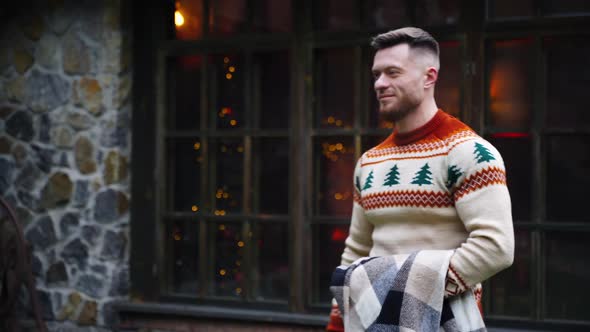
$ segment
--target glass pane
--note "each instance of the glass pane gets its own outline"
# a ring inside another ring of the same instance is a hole
[[[363,153],[378,145],[384,141],[389,135],[389,134],[385,135],[376,135],[364,136],[361,138],[361,142],[362,152]]]
[[[366,2],[369,9],[368,13],[369,15],[368,20],[369,27],[381,29],[382,28],[391,28],[400,27],[410,24],[409,20],[410,16],[407,10],[407,1],[403,0],[367,0]]]
[[[291,0],[256,0],[254,3],[255,7],[254,14],[254,27],[255,31],[264,32],[290,32],[292,29],[292,7]]]
[[[201,166],[203,162],[203,158],[201,154],[201,143],[199,139],[183,138],[181,139],[170,139],[167,143],[167,177],[168,191],[167,195],[168,201],[167,207],[179,212],[200,211],[202,204],[200,195],[201,181]]]
[[[217,140],[212,147],[212,151],[214,155],[211,161],[211,170],[217,174],[214,178],[215,182],[215,194],[214,215],[224,215],[230,213],[238,213],[242,212],[243,206],[243,166],[244,147],[241,139],[235,139],[223,138]]]
[[[289,283],[288,242],[287,224],[283,223],[279,224],[263,223],[257,223],[256,228],[256,246],[255,251],[258,264],[255,273],[255,283],[257,286],[257,299],[288,299],[290,286]]]
[[[211,56],[210,60],[213,67],[211,81],[214,87],[214,101],[213,106],[215,110],[217,128],[223,129],[232,128],[239,128],[243,127],[244,111],[244,70],[241,57],[230,54],[220,55]]]
[[[587,64],[590,57],[590,47],[588,43],[588,37],[566,38],[553,37],[545,39],[544,43],[547,54],[547,64],[546,68],[547,74],[547,126],[552,127],[590,126],[590,113],[587,109],[587,98],[590,87],[590,68]]]
[[[172,276],[171,285],[174,292],[190,293],[191,295],[196,296],[199,290],[198,275],[199,277],[199,261],[198,246],[199,230],[198,223],[195,219],[194,221],[175,221],[168,224],[169,231],[168,232],[171,250],[172,250]]]
[[[587,0],[543,0],[543,11],[545,15],[559,15],[568,14],[573,15],[577,14],[582,15],[586,15],[590,13],[590,2]]]
[[[507,183],[511,198],[513,219],[516,221],[531,221],[532,181],[533,168],[532,155],[532,144],[531,139],[527,133],[496,133],[487,138],[498,150],[501,154],[505,163],[507,175]]]
[[[247,20],[247,0],[217,0],[209,2],[210,9],[209,20],[209,29],[212,35],[216,35],[220,36],[246,32],[248,31]]]
[[[439,25],[450,25],[455,24],[458,22],[460,10],[459,6],[460,2],[459,0],[418,0],[416,4],[416,15],[418,26]]]
[[[313,230],[313,243],[312,245],[314,254],[314,289],[313,296],[314,302],[329,304],[332,298],[332,295],[329,289],[332,274],[336,267],[340,265],[341,257],[344,247],[344,243],[348,235],[349,225],[314,225]]]
[[[322,1],[314,1],[314,27],[318,30],[349,30],[357,28],[359,25],[359,14],[358,1],[352,0],[326,0]]]
[[[203,0],[176,0],[176,9],[174,14],[175,34],[176,39],[185,40],[190,40],[201,39],[203,36],[203,27],[204,11]]]
[[[490,124],[495,127],[511,129],[530,128],[532,109],[532,90],[534,79],[531,70],[533,56],[532,51],[532,41],[528,39],[519,40],[509,40],[495,41],[489,44],[490,62],[488,68],[489,89],[488,94],[489,102],[488,107]]]
[[[590,283],[590,270],[588,266],[587,254],[590,250],[590,232],[547,232],[546,237],[546,274],[546,315],[550,318],[580,320],[589,321],[590,317],[587,305],[587,300],[590,296],[590,287],[586,286]]]
[[[288,52],[284,51],[283,52],[265,53],[255,55],[255,71],[257,87],[255,92],[256,96],[256,100],[260,108],[259,128],[267,129],[288,128],[291,112],[291,105],[290,84],[291,78],[290,61]]]
[[[248,243],[243,239],[241,223],[235,222],[224,222],[222,223],[212,223],[211,225],[214,236],[214,272],[214,295],[223,296],[232,296],[239,297],[243,295],[246,278],[243,268],[245,253],[245,248]]]
[[[166,112],[167,126],[170,129],[186,130],[189,129],[198,129],[200,125],[200,98],[202,59],[202,56],[183,56],[168,59],[167,70],[168,81],[167,98],[168,111]]]
[[[355,164],[353,139],[350,137],[317,137],[314,143],[315,148],[314,151],[314,202],[316,214],[327,215],[350,215],[352,206],[353,175]]]
[[[355,62],[353,49],[328,49],[328,50],[316,50],[316,81],[314,85],[314,96],[316,115],[315,126],[326,128],[351,128],[353,124],[354,114],[353,106],[355,102],[354,75]]]
[[[522,0],[518,1],[508,0],[488,0],[488,18],[493,19],[498,19],[514,17],[528,17],[534,15],[533,4],[533,0]]]
[[[461,67],[462,59],[460,43],[457,41],[443,41],[439,43],[440,49],[440,69],[438,78],[435,89],[435,99],[438,106],[447,113],[456,117],[460,117],[461,90],[461,86],[463,79]]]
[[[258,195],[258,212],[264,214],[288,214],[289,200],[289,143],[287,138],[265,138],[257,140],[253,156],[253,161],[256,165],[257,173],[254,180],[259,186],[257,191]]]
[[[514,262],[512,266],[489,279],[489,289],[484,290],[483,297],[485,298],[489,292],[491,306],[489,312],[495,315],[518,316],[522,316],[526,317],[530,315],[532,295],[531,280],[531,239],[529,231],[515,230],[515,255]]]
[[[590,188],[590,136],[556,136],[548,138],[548,146],[547,189],[547,218],[551,221],[577,221],[590,222],[590,218],[587,209],[588,200],[587,189]]]

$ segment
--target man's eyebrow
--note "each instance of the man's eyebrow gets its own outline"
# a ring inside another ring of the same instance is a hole
[[[398,70],[402,70],[402,67],[401,67],[394,65],[390,65],[383,68],[383,71],[386,71],[391,69]],[[371,68],[371,72],[375,73],[380,71],[379,69]]]

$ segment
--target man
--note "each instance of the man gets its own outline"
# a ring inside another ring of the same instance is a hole
[[[445,297],[453,296],[471,289],[476,296],[481,295],[481,282],[513,263],[514,241],[510,199],[506,184],[504,164],[498,151],[459,120],[438,109],[434,97],[434,91],[439,71],[439,48],[435,38],[421,29],[408,27],[381,34],[373,38],[371,45],[376,50],[372,70],[376,95],[379,101],[379,110],[381,118],[394,122],[394,132],[382,143],[363,154],[356,165],[354,175],[355,187],[353,209],[349,233],[341,260],[341,265],[349,265],[360,257],[406,254],[420,250],[455,250],[451,257],[446,279]],[[342,324],[339,320],[337,307],[333,305],[329,330],[342,330]]]

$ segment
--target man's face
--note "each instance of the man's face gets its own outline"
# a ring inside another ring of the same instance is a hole
[[[372,70],[374,81],[374,87],[379,104],[379,112],[381,117],[385,120],[394,122],[402,119],[416,109],[425,98],[424,84],[425,80],[426,68],[422,62],[418,60],[421,55],[411,50],[407,44],[400,44],[377,51],[375,55]]]

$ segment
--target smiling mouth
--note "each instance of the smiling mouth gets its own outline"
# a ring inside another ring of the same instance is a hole
[[[380,97],[379,95],[379,100],[384,99],[391,98],[395,96],[393,95],[381,95]]]

